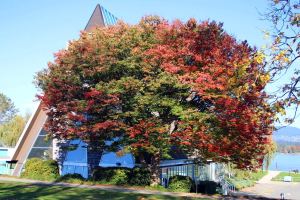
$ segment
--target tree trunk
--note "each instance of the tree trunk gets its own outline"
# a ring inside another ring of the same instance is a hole
[[[160,162],[160,152],[158,152],[153,155],[151,159],[151,163],[149,167],[150,168],[151,178],[151,186],[155,186],[160,184],[160,170],[159,166]]]
[[[147,167],[147,163],[145,159],[144,154],[143,152],[139,152],[138,158],[139,156],[141,166],[143,167]]]

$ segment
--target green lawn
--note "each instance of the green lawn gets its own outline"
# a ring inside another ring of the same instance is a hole
[[[129,193],[113,192],[106,191],[98,189],[90,189],[73,187],[51,186],[46,186],[30,184],[26,183],[8,182],[0,182],[0,199],[7,200],[31,200],[35,199],[40,200],[65,200],[69,199],[74,200],[92,200],[96,199],[103,200],[109,199],[107,200],[195,200],[200,198],[174,197],[159,195],[149,195]],[[203,200],[205,198],[201,198]]]
[[[240,190],[247,187],[250,187],[256,184],[256,181],[260,180],[261,178],[267,174],[267,171],[263,171],[253,172],[245,170],[234,169],[234,174],[235,174],[232,178],[228,179],[229,182],[233,184],[236,188],[238,190]]]
[[[292,181],[295,182],[300,182],[300,173],[294,174],[296,173],[290,172],[292,173],[286,172],[281,172],[281,173],[277,175],[277,176],[272,179],[272,181],[283,181],[284,176],[292,176]]]

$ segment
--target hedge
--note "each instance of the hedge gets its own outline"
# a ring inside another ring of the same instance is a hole
[[[138,185],[143,186],[150,185],[150,171],[144,168],[140,168],[136,167],[132,169],[128,168],[118,168],[114,167],[110,168],[97,167],[93,172],[92,174],[92,178],[94,181],[98,181],[103,183],[121,185],[126,185],[124,184],[133,185]]]
[[[32,158],[27,160],[25,166],[25,170],[21,175],[21,177],[38,180],[48,181],[52,181],[56,180],[59,176],[59,170],[57,162],[52,160],[44,160],[37,158]]]
[[[190,192],[192,188],[193,183],[191,178],[187,176],[183,176],[178,175],[171,177],[169,183],[169,190],[173,191],[174,192]]]

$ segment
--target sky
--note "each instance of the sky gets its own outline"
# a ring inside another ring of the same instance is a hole
[[[65,48],[69,40],[78,39],[80,31],[84,29],[96,5],[99,4],[103,6],[118,18],[130,24],[136,24],[144,15],[159,15],[171,21],[177,19],[185,21],[191,18],[201,21],[209,19],[224,23],[225,30],[240,41],[247,40],[250,45],[260,48],[267,42],[264,38],[263,30],[269,29],[270,24],[262,19],[262,14],[267,11],[269,0],[263,0],[166,0],[66,0],[62,1],[56,0],[0,0],[0,91],[11,99],[19,110],[21,114],[32,113],[37,104],[36,95],[39,92],[33,83],[35,74],[39,71],[47,67],[47,63],[53,61],[53,54],[59,50]],[[300,127],[300,119],[297,119],[293,126]]]

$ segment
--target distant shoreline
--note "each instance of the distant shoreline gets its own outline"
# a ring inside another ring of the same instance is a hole
[[[276,154],[282,154],[295,155],[300,155],[300,152],[294,153],[286,153],[280,152],[276,152]]]

